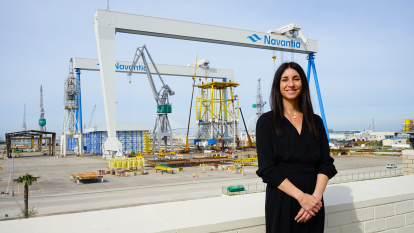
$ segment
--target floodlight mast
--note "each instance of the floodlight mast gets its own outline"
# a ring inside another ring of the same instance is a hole
[[[134,69],[139,59],[142,58],[145,68],[146,72],[157,106],[157,116],[153,132],[153,137],[157,140],[158,144],[158,151],[160,151],[161,144],[161,140],[164,140],[165,150],[167,150],[168,143],[167,142],[169,136],[171,152],[173,149],[173,139],[172,132],[168,118],[168,113],[171,113],[171,105],[169,102],[169,95],[174,95],[175,93],[169,86],[165,84],[159,73],[157,68],[148,51],[145,45],[137,48],[131,67],[127,75],[131,76]],[[158,93],[152,77],[146,58],[144,51],[145,51],[153,66],[163,86]],[[155,151],[155,140],[153,140],[153,146],[152,150]]]

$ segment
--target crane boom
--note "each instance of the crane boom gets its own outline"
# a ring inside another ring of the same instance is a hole
[[[252,144],[251,138],[248,132],[245,122],[242,112],[241,107],[239,107],[240,111],[242,117],[246,132],[248,140],[249,146],[249,147],[253,147],[253,142]]]
[[[167,142],[168,136],[170,141],[171,150],[173,150],[173,145],[172,132],[168,118],[167,114],[171,112],[171,105],[169,102],[169,95],[174,95],[175,93],[169,86],[165,84],[159,73],[155,63],[154,63],[148,50],[144,44],[142,47],[138,47],[134,56],[133,62],[129,71],[127,75],[131,76],[136,64],[141,57],[144,64],[146,73],[157,105],[157,116],[153,133],[153,138],[157,140],[153,140],[153,151],[157,151],[155,148],[155,141],[159,142],[158,143],[158,152],[160,149],[161,140],[164,140],[165,150],[167,150]],[[146,58],[146,55],[149,58],[162,84],[160,91],[158,91],[154,83]],[[145,56],[144,50],[146,52]]]
[[[86,122],[85,123],[85,124],[84,126],[85,130],[87,125],[89,129],[93,118],[93,117],[96,107],[96,105],[95,105],[91,114],[88,118]]]

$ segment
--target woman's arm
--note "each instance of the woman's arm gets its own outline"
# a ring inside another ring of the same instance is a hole
[[[329,177],[324,174],[318,174],[317,177],[317,181],[315,189],[313,194],[311,195],[317,198],[320,202],[322,199],[322,197],[328,182],[329,178]]]
[[[274,132],[272,118],[268,117],[268,113],[264,113],[258,120],[256,126],[256,147],[258,159],[258,169],[256,172],[257,175],[262,178],[263,182],[276,188],[288,177],[278,168],[278,165],[277,157],[273,148],[273,137],[272,130]]]

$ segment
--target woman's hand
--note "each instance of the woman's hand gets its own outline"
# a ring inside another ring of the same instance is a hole
[[[298,223],[302,222],[304,223],[308,221],[312,218],[312,215],[311,215],[302,208],[301,208],[298,214],[295,218],[295,219]]]
[[[304,210],[311,215],[314,216],[316,215],[322,206],[322,202],[315,197],[311,195],[304,193],[302,193],[297,200]]]

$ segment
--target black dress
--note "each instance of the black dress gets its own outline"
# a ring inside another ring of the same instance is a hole
[[[330,155],[329,144],[324,126],[321,118],[315,114],[316,127],[319,136],[319,140],[314,140],[310,132],[309,127],[304,117],[303,119],[301,135],[286,117],[283,118],[283,125],[284,135],[281,137],[277,137],[273,122],[273,115],[271,111],[262,115],[258,120],[256,130],[257,149],[259,168],[257,173],[267,185],[265,210],[266,228],[266,233],[320,233],[324,232],[325,213],[323,208],[313,217],[307,223],[297,223],[294,219],[298,213],[301,207],[298,201],[277,188],[286,178],[298,188],[305,193],[312,195],[316,185],[317,174],[325,174],[330,180],[337,172],[333,164],[334,160]]]

